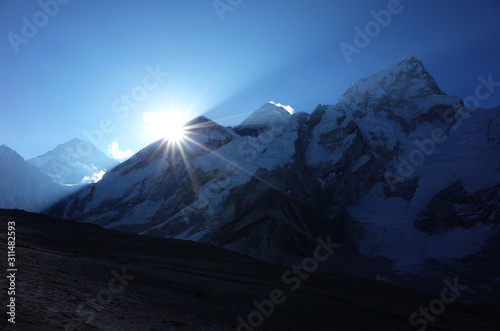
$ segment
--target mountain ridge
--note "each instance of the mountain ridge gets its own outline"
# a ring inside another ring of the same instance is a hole
[[[310,114],[284,114],[285,110],[267,102],[250,116],[247,127],[224,128],[218,125],[202,126],[208,119],[199,120],[181,147],[159,140],[104,176],[102,180],[65,199],[51,209],[52,214],[127,232],[197,241],[229,249],[270,262],[288,264],[309,254],[319,233],[328,233],[341,244],[338,265],[321,265],[322,270],[333,272],[336,267],[361,277],[376,278],[378,273],[359,273],[359,265],[353,261],[390,271],[388,278],[398,282],[398,273],[428,272],[428,261],[443,260],[442,271],[454,270],[459,260],[479,255],[494,240],[498,220],[486,221],[498,208],[493,208],[465,228],[460,227],[468,220],[452,223],[448,215],[439,221],[444,232],[428,236],[427,215],[435,214],[442,204],[433,202],[434,198],[459,179],[469,194],[475,195],[474,183],[480,182],[485,193],[469,198],[468,213],[486,205],[500,179],[499,172],[498,136],[493,131],[500,123],[499,112],[473,111],[459,132],[453,130],[456,122],[444,119],[444,114],[462,108],[461,98],[444,95],[420,61],[411,56],[348,89],[335,105],[318,107]],[[457,251],[453,240],[457,235],[474,237]],[[431,151],[429,140],[437,129],[442,131],[440,143],[433,142]],[[471,270],[469,277],[479,277],[479,282],[497,282]],[[447,202],[447,207],[461,212],[454,199]],[[277,110],[278,116],[266,117],[266,109]],[[479,151],[489,158],[476,165]],[[405,180],[391,181],[388,173],[394,173]],[[401,173],[406,161],[414,170]],[[482,260],[480,268],[487,268],[488,261]],[[471,156],[463,158],[464,150]]]

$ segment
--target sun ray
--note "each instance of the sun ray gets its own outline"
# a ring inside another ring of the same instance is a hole
[[[159,147],[157,148],[162,148],[167,157],[170,161],[172,166],[178,162],[178,156],[186,169],[192,188],[198,199],[200,194],[201,187],[197,177],[193,172],[193,169],[188,152],[195,147],[199,148],[213,155],[243,173],[258,180],[270,188],[292,199],[294,199],[289,194],[272,183],[257,175],[239,163],[228,158],[196,141],[195,136],[203,134],[199,132],[199,129],[206,127],[207,122],[188,125],[184,125],[180,131],[179,129],[180,134],[164,137]]]
[[[187,136],[184,139],[192,143],[210,153],[211,153],[217,157],[230,164],[252,177],[254,177],[266,185],[273,189],[278,191],[287,196],[288,196],[288,194],[273,184],[264,179],[241,166],[237,163],[231,160],[226,158],[213,150],[212,150],[190,138],[191,137]]]
[[[200,186],[198,181],[197,179],[192,172],[192,170],[182,145],[184,141],[181,141],[176,143],[179,153],[180,154],[184,164],[194,192],[198,195],[200,190]]]

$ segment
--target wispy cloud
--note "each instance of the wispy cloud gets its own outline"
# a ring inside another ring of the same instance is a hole
[[[279,107],[281,107],[288,111],[291,115],[292,114],[294,113],[294,109],[289,105],[286,106],[279,103],[273,102],[275,101],[271,101],[269,102]]]
[[[91,176],[84,176],[82,180],[82,183],[95,183],[101,180],[105,172],[104,170],[100,170],[100,171],[95,173]]]
[[[133,152],[130,150],[121,151],[118,146],[118,142],[112,142],[108,147],[108,153],[114,158],[120,161],[127,159],[133,155]]]

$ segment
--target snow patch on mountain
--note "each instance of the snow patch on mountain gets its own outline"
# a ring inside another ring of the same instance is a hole
[[[291,119],[291,114],[285,107],[280,104],[276,104],[272,102],[268,102],[255,111],[247,118],[240,123],[236,128],[253,127],[269,126],[277,122],[283,123],[285,126],[289,123]]]

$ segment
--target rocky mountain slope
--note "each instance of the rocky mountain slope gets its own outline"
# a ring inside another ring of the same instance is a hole
[[[271,103],[266,104],[235,128],[223,127],[201,116],[186,126],[187,138],[178,146],[161,140],[147,147],[105,175],[100,182],[90,185],[52,207],[50,213],[57,216],[97,224],[106,228],[146,235],[198,241],[240,252],[270,262],[291,263],[311,254],[315,246],[315,238],[321,234],[330,234],[333,240],[342,244],[338,253],[343,265],[323,264],[321,269],[338,272],[339,265],[345,272],[369,278],[384,278],[405,285],[403,274],[426,274],[432,278],[447,272],[468,275],[478,288],[498,288],[498,269],[492,270],[491,262],[498,258],[500,158],[500,109],[472,109],[465,107],[460,97],[446,96],[418,59],[409,56],[393,66],[357,82],[332,106],[319,106],[310,114],[302,113],[290,114],[283,108]],[[477,263],[474,268],[460,268],[471,257]]]

